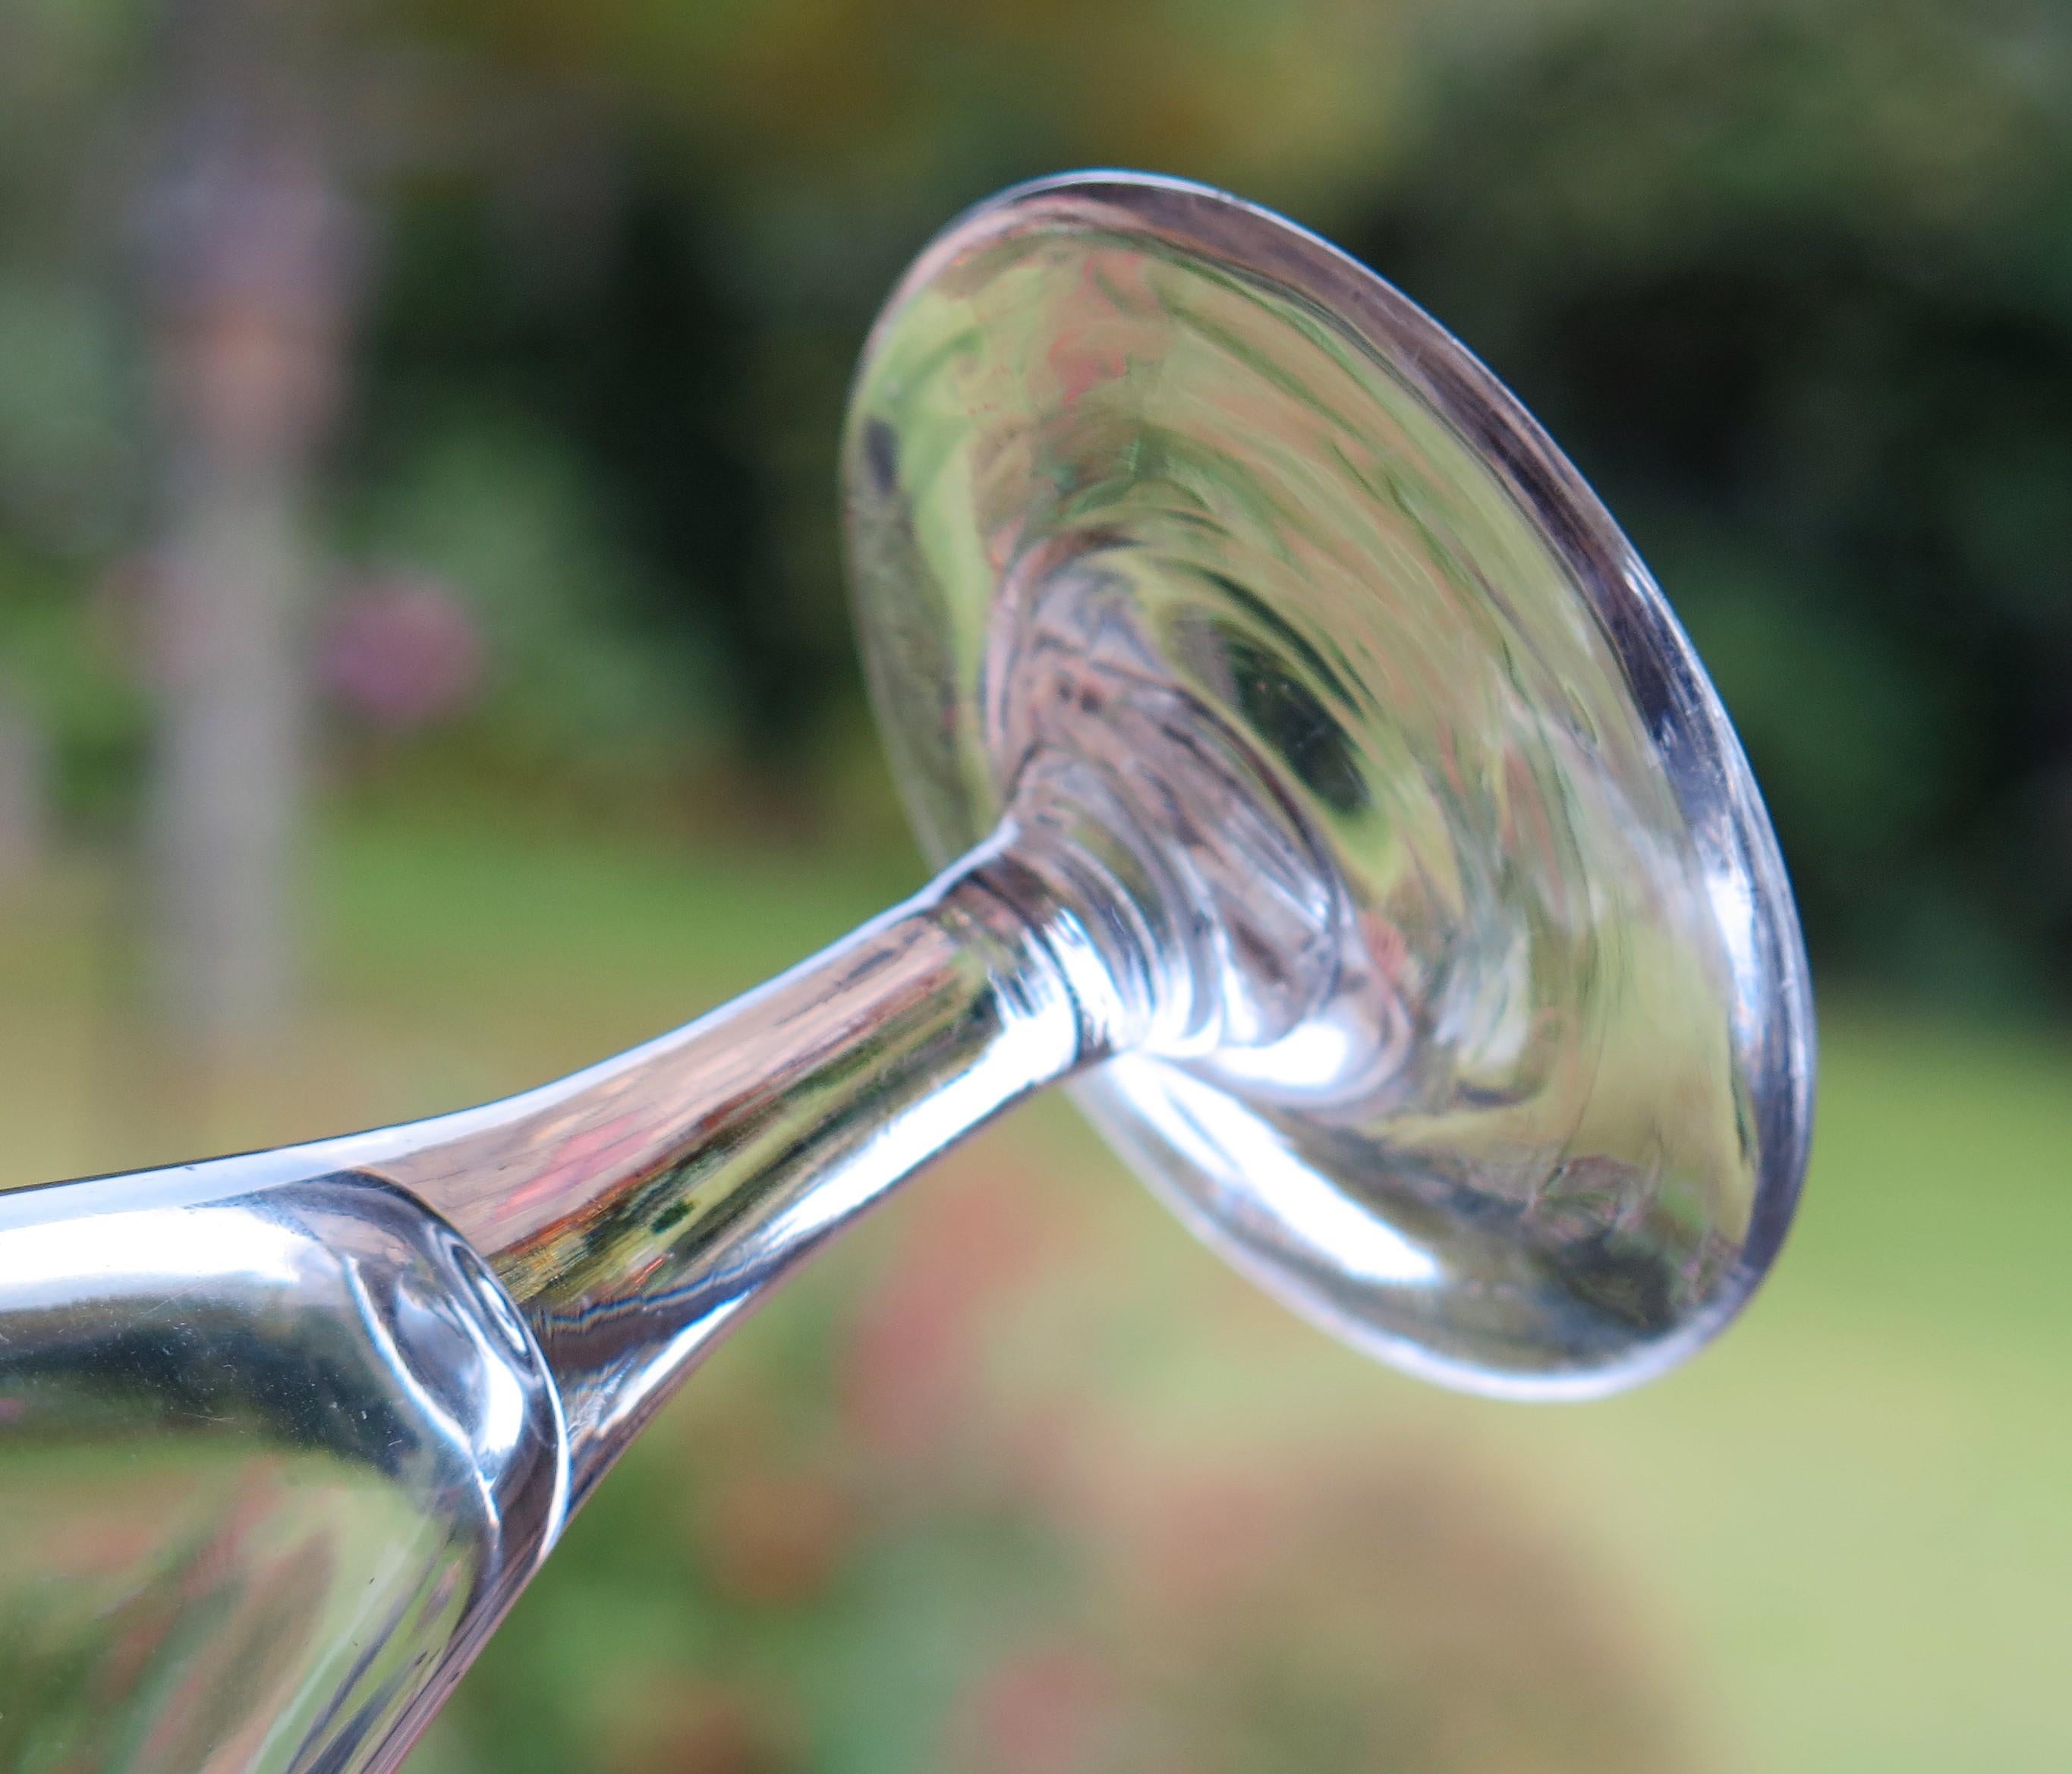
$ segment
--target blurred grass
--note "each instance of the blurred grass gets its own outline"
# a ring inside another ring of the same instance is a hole
[[[1233,1507],[1268,1566],[1325,1688],[1386,1706],[1429,1707],[1429,1687],[1486,1662],[1515,1684],[1663,1717],[1662,1760],[1703,1770],[2059,1770],[2072,1764],[2062,1681],[2072,1649],[2071,1287],[2072,1098],[2062,1039],[1944,1025],[1851,1004],[1827,1007],[1815,1170],[1799,1230],[1774,1281],[1729,1338],[1665,1384],[1591,1407],[1520,1408],[1443,1396],[1357,1361],[1261,1303],[1177,1232],[1056,1103],[1026,1112],[921,1181],[736,1337],[584,1514],[413,1766],[423,1774],[538,1768],[959,1767],[957,1719],[1017,1717],[1012,1677],[1066,1711],[1123,1705],[1102,1683],[1161,1686],[1176,1715],[1226,1702],[1170,1571],[1134,1602],[1128,1580],[1177,1512]],[[807,953],[919,878],[908,860],[545,837],[487,819],[362,813],[332,826],[311,860],[312,1012],[302,1029],[211,1094],[158,1072],[123,1016],[126,909],[98,869],[76,864],[0,907],[0,1185],[371,1124],[520,1087],[657,1031]],[[940,1395],[912,1390],[946,1347],[971,1367]],[[1399,1766],[1498,1765],[1496,1751],[1429,1748]],[[1067,1624],[1094,1651],[1013,1663]],[[1344,1493],[1398,1521],[1389,1529],[1323,1501]],[[1228,1764],[1272,1766],[1285,1734]],[[1433,1636],[1450,1607],[1460,1642]],[[1326,1643],[1338,1620],[1358,1654]]]

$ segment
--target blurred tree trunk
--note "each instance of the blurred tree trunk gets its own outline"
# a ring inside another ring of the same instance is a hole
[[[148,203],[148,318],[160,403],[163,526],[154,626],[162,703],[148,806],[154,1008],[201,1054],[263,1033],[286,1009],[292,969],[291,871],[303,786],[307,680],[301,642],[304,610],[319,569],[304,530],[312,464],[337,407],[353,277],[352,216],[333,175],[321,103],[323,43],[314,0],[290,6],[261,0],[178,0],[168,16],[169,133]]]

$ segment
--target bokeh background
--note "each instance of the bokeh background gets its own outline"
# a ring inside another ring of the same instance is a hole
[[[1815,1164],[1801,1226],[1770,1287],[1730,1339],[1657,1388],[1593,1406],[1522,1409],[1441,1396],[1338,1352],[1220,1272],[1056,1105],[1027,1111],[921,1179],[725,1347],[590,1506],[411,1764],[413,1774],[742,1774],[766,1770],[1519,1774],[2063,1768],[2072,1764],[2072,13],[2048,0],[10,0],[0,38],[0,1184],[368,1125],[521,1087],[670,1025],[804,954],[919,881],[862,708],[838,579],[832,462],[848,366],[890,281],[943,219],[1006,181],[1077,164],[1129,164],[1228,184],[1338,238],[1437,313],[1527,400],[1623,518],[1712,665],[1771,800],[1815,946],[1825,1062]]]

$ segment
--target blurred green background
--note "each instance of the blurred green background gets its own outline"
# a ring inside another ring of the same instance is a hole
[[[2051,2],[1224,0],[1212,5],[824,0],[11,0],[0,36],[0,1184],[366,1125],[522,1086],[680,1020],[831,938],[919,880],[868,729],[841,606],[832,463],[848,367],[892,277],[948,214],[1007,181],[1078,164],[1136,165],[1230,185],[1338,239],[1436,312],[1527,399],[1626,524],[1712,666],[1768,793],[1806,914],[1823,1004],[1820,1129],[1801,1230],[1745,1324],[1687,1373],[1607,1405],[1527,1410],[1439,1396],[1329,1348],[1196,1250],[1055,1104],[1022,1114],[920,1181],[734,1338],[598,1495],[410,1764],[415,1774],[837,1769],[1075,1772],[2061,1769],[2072,1764],[2072,1406],[2062,1354],[2072,1335],[2072,13]]]

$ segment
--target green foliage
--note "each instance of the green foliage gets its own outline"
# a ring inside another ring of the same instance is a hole
[[[138,447],[134,430],[126,422],[134,399],[128,351],[115,306],[92,288],[32,265],[9,277],[0,272],[0,360],[9,370],[0,380],[0,507],[10,531],[43,552],[75,560],[105,551],[120,538],[131,513],[121,491],[134,484]]]
[[[602,519],[585,468],[565,440],[550,430],[477,403],[444,418],[428,415],[408,437],[400,459],[367,490],[353,544],[370,565],[394,562],[450,587],[473,610],[487,640],[487,686],[475,720],[492,744],[532,762],[637,775],[712,747],[734,718],[709,653],[693,631],[676,634],[665,651],[599,614],[626,608],[637,598],[643,569]]]
[[[132,818],[150,721],[147,702],[109,626],[82,614],[88,600],[75,575],[28,554],[10,550],[0,535],[0,686],[53,741],[51,795],[59,810],[77,826],[100,834],[119,829]]]
[[[477,713],[429,742],[487,782],[557,773],[644,795],[723,758],[767,799],[862,731],[837,560],[832,454],[850,363],[890,280],[945,215],[1005,181],[1076,163],[1132,163],[1227,183],[1332,232],[1430,306],[1522,392],[1626,522],[1710,661],[1771,795],[1822,967],[1948,996],[2072,1001],[2072,14],[2044,0],[1959,8],[1934,0],[1476,1],[1461,6],[962,6],[939,1],[494,6],[442,0],[332,20],[339,88],[384,101],[340,109],[342,154],[378,228],[343,443],[326,469],[338,577],[425,573],[477,612],[492,668]],[[10,15],[0,55],[0,519],[6,577],[0,646],[27,661],[85,776],[113,782],[137,704],[115,692],[90,593],[147,535],[148,403],[112,274],[134,247],[92,168],[141,153],[124,111],[149,88],[150,14],[117,0],[76,9],[39,2]],[[81,639],[20,643],[61,605]]]

